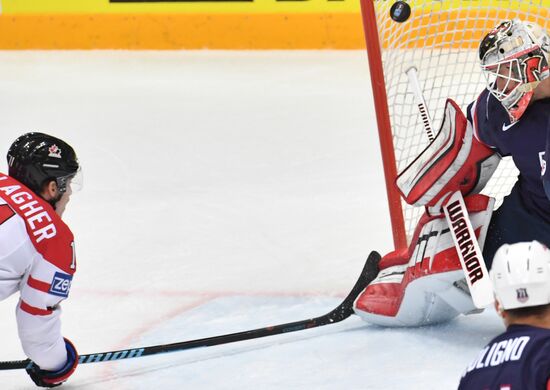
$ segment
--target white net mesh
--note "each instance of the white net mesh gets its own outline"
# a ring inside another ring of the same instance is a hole
[[[417,68],[421,87],[436,131],[440,127],[446,98],[453,98],[465,112],[468,104],[474,100],[485,87],[485,80],[478,65],[477,48],[482,37],[502,20],[517,17],[535,22],[550,31],[550,0],[513,1],[505,0],[448,0],[444,1],[412,0],[407,3],[411,6],[411,15],[407,21],[399,23],[390,19],[390,11],[393,1],[374,0],[382,54],[382,58],[397,167],[399,172],[427,146],[428,140],[405,72],[411,65]],[[505,158],[483,192],[497,198],[497,205],[510,190],[517,177],[517,171],[511,160]],[[423,210],[419,208],[412,208],[403,202],[405,226],[409,239]]]

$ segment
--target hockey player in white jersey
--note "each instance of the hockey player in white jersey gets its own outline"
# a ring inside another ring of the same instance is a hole
[[[61,334],[61,302],[68,297],[72,279],[76,269],[73,234],[61,218],[72,192],[81,186],[80,166],[73,148],[62,140],[42,133],[23,134],[11,146],[7,154],[9,175],[0,173],[0,300],[18,292],[20,297],[16,310],[18,332],[24,352],[33,361],[26,371],[38,387],[53,387],[61,385],[74,371],[78,363],[78,354],[73,344]]]

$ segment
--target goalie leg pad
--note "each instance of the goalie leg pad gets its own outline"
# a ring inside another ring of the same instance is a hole
[[[367,322],[385,326],[420,326],[448,321],[463,313],[474,311],[475,307],[464,283],[464,275],[447,222],[443,216],[430,216],[426,213],[421,219],[408,249],[391,253],[383,257],[379,265],[380,271],[377,277],[356,300],[354,306],[355,312]],[[484,235],[491,217],[492,203],[483,194],[467,197],[466,202],[473,227],[480,242],[484,241]]]

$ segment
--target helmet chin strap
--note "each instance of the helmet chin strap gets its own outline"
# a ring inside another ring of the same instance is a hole
[[[539,80],[523,84],[517,87],[518,91],[525,93],[526,93],[534,91],[541,82],[543,80]]]
[[[505,109],[508,111],[510,118],[511,122],[515,122],[519,120],[527,108],[531,100],[533,93],[532,91],[530,92],[525,93],[524,97],[521,98],[515,106],[515,107],[509,109]]]

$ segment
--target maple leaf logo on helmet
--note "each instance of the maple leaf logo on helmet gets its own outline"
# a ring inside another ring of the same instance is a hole
[[[56,144],[54,144],[49,147],[48,152],[49,152],[48,156],[51,157],[57,158],[61,158],[61,151]]]

